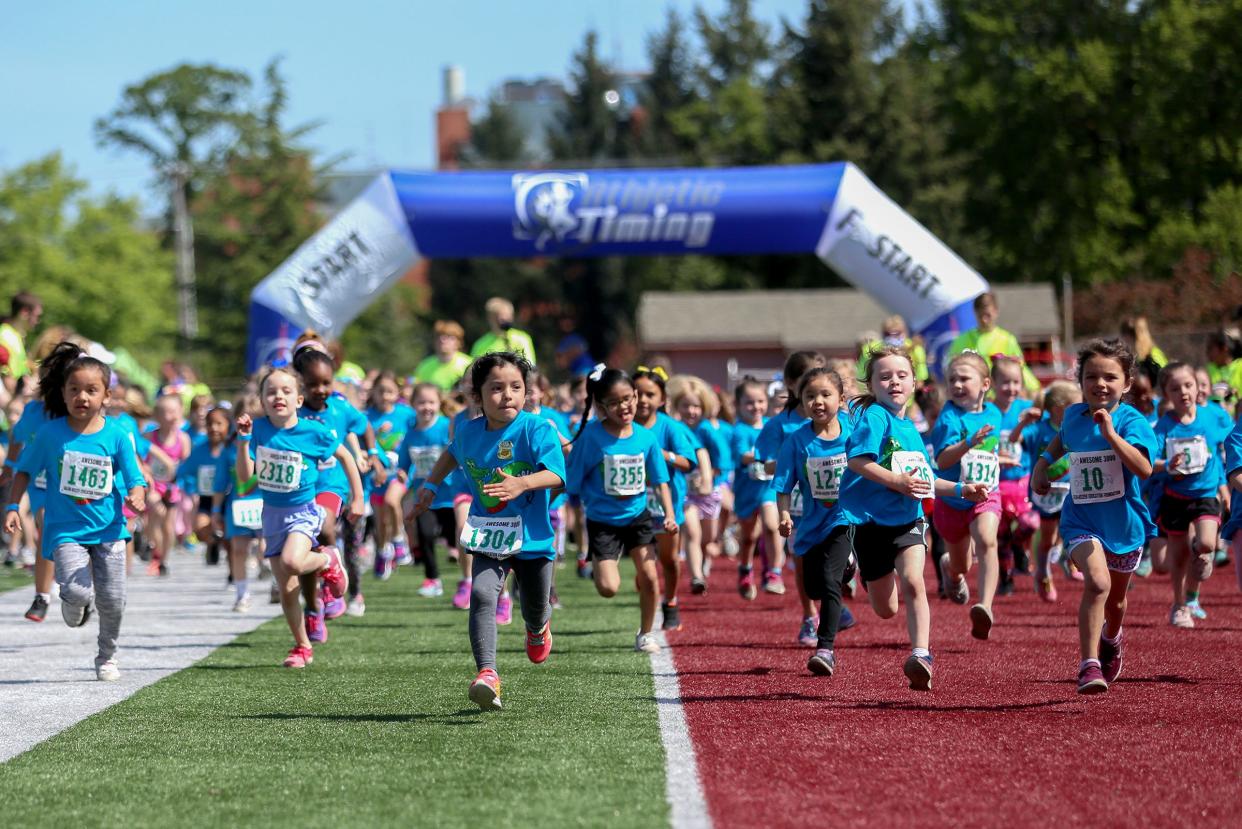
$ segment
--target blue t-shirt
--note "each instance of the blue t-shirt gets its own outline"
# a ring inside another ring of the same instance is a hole
[[[1171,444],[1181,452],[1184,462],[1189,461],[1192,456],[1203,452],[1206,462],[1201,471],[1188,475],[1176,476],[1166,468],[1164,485],[1170,491],[1187,498],[1203,498],[1214,497],[1219,487],[1225,480],[1220,448],[1232,431],[1232,423],[1220,417],[1206,406],[1197,407],[1195,418],[1190,424],[1182,423],[1174,411],[1170,411],[1160,418],[1154,429],[1157,440],[1157,457],[1168,460],[1172,458]]]
[[[299,506],[313,502],[317,491],[319,463],[333,455],[341,441],[321,423],[300,418],[291,428],[277,429],[267,417],[254,421],[253,438],[249,445],[251,456],[255,461],[258,482],[265,504],[280,507]]]
[[[507,550],[513,547],[514,526],[520,522],[522,543],[516,557],[523,559],[553,558],[555,538],[549,515],[550,490],[542,489],[525,493],[517,501],[503,502],[482,492],[482,485],[501,480],[496,470],[501,468],[509,475],[518,477],[546,469],[565,480],[564,456],[559,438],[548,420],[523,411],[502,429],[489,430],[486,417],[481,416],[457,426],[449,449],[463,471],[473,496],[468,522],[461,535],[463,539],[471,538],[471,524],[482,526],[487,519],[493,520],[489,534],[502,529]],[[491,551],[502,556],[507,551],[490,547],[480,528],[481,549],[467,544],[468,548],[486,554]]]
[[[875,403],[854,413],[854,427],[847,444],[847,458],[868,457],[885,469],[892,471],[894,452],[915,452],[931,467],[923,439],[913,422],[890,413],[882,404]],[[841,484],[840,503],[849,522],[855,524],[870,523],[895,527],[912,523],[924,515],[921,500],[903,495],[853,472],[847,468]]]
[[[658,447],[662,452],[669,451],[690,461],[692,471],[698,467],[696,452],[701,445],[690,429],[682,423],[663,412],[657,412],[656,420],[650,429],[655,435]],[[671,496],[674,508],[674,521],[680,527],[684,522],[684,503],[687,492],[686,474],[668,463],[667,471]],[[653,506],[660,503],[652,490],[648,495],[648,500]],[[654,520],[662,520],[664,515],[655,508],[652,512]]]
[[[1020,463],[1016,465],[1002,465],[1000,469],[1000,479],[1006,481],[1017,481],[1029,475],[1033,466],[1033,456],[1025,450],[1025,436],[1033,434],[1036,424],[1029,424],[1020,432],[1014,433],[1023,414],[1033,406],[1032,401],[1019,398],[1012,401],[1008,410],[1002,412],[1001,426],[998,436],[998,450],[1001,456],[1012,459],[1016,457]]]
[[[738,467],[733,482],[734,496],[734,513],[740,518],[750,518],[762,503],[774,500],[775,494],[771,476],[767,474],[762,461],[757,459],[744,466],[741,460],[744,454],[750,452],[757,458],[756,443],[763,426],[756,427],[739,421],[733,426],[731,451]]]
[[[778,460],[781,448],[786,438],[810,420],[806,417],[800,414],[795,410],[783,410],[767,420],[754,444],[754,452],[757,460],[765,462]]]
[[[793,554],[800,556],[825,539],[834,527],[848,523],[840,504],[840,488],[847,465],[847,446],[852,427],[847,417],[838,416],[841,432],[836,439],[829,440],[816,437],[812,423],[808,422],[785,441],[778,460],[774,484],[778,492],[790,494],[796,485],[802,492],[803,513],[797,522],[797,532],[794,537]]]
[[[34,479],[44,472],[47,481],[42,548],[43,557],[51,559],[57,546],[67,543],[90,545],[130,538],[122,510],[124,497],[128,490],[125,481],[143,481],[133,441],[128,433],[110,420],[105,419],[103,427],[93,434],[80,434],[71,428],[66,419],[58,418],[40,428],[29,445],[23,450],[17,469]]]
[[[1087,405],[1079,402],[1066,409],[1061,428],[1061,445],[1071,456],[1070,480],[1071,491],[1061,512],[1061,535],[1067,542],[1086,535],[1097,537],[1109,553],[1126,555],[1142,547],[1157,532],[1142,497],[1139,477],[1125,467],[1100,432]],[[1122,439],[1139,449],[1151,460],[1157,456],[1157,439],[1145,416],[1130,405],[1123,403],[1112,411],[1113,427]]]
[[[545,418],[562,438],[562,443],[566,440],[572,440],[573,436],[566,416],[562,412],[547,406],[541,406],[539,410],[530,412],[536,416]],[[568,499],[567,493],[563,490],[552,499],[551,509],[556,510],[565,505]]]
[[[980,412],[966,412],[950,400],[943,407],[930,437],[936,459],[949,446],[968,439],[984,426],[991,426],[993,431],[973,450],[997,456],[1002,419],[1001,411],[993,403],[985,402]],[[941,467],[936,464],[936,474],[941,479],[956,482],[962,479],[962,459],[956,465]],[[963,511],[971,509],[974,503],[966,499],[946,496],[942,499],[947,507]],[[996,489],[994,483],[989,489]]]
[[[704,418],[695,431],[696,437],[707,450],[713,469],[713,483],[717,485],[728,481],[731,474],[736,467],[736,460],[731,449],[731,438],[732,426],[724,421],[718,421],[714,424]]]
[[[213,453],[210,443],[205,440],[194,445],[186,459],[179,464],[177,471],[179,485],[188,494],[202,496],[211,496],[223,490],[223,481],[218,477],[219,456],[223,454],[224,444]]]
[[[367,419],[342,396],[333,393],[326,399],[324,409],[317,412],[305,406],[298,410],[298,418],[320,423],[327,428],[334,438],[342,443],[348,434],[361,435],[366,433]],[[344,501],[349,499],[349,484],[348,477],[338,459],[334,455],[318,464],[319,477],[316,492],[329,492],[339,495]]]
[[[373,428],[381,460],[388,469],[393,469],[398,462],[397,452],[404,437],[416,417],[414,410],[403,402],[397,402],[390,412],[382,412],[372,407],[367,408],[365,415]]]
[[[582,498],[586,515],[590,520],[616,526],[624,526],[638,518],[648,508],[648,488],[669,482],[668,467],[652,431],[633,423],[630,437],[620,438],[609,433],[602,422],[595,420],[588,423],[570,454],[567,469],[566,490]]]
[[[25,445],[29,444],[38,430],[51,419],[47,416],[42,400],[35,399],[28,402],[24,408],[22,415],[12,429],[11,438],[12,443]]]
[[[412,422],[398,451],[400,468],[406,473],[409,491],[417,491],[449,445],[449,419],[441,414],[427,429],[419,429],[416,421]],[[456,469],[441,483],[433,497],[431,509],[452,507],[456,488],[448,479],[460,475]]]

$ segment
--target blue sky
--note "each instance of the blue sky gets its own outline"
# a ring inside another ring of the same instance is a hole
[[[140,155],[95,147],[91,124],[117,105],[122,87],[182,62],[209,62],[250,72],[257,80],[268,59],[281,54],[290,95],[289,124],[323,120],[311,143],[326,154],[351,153],[344,170],[391,166],[427,168],[433,164],[433,115],[441,96],[441,67],[450,63],[464,67],[468,94],[481,98],[506,77],[564,76],[571,56],[589,27],[599,30],[604,55],[624,70],[645,68],[645,36],[662,26],[668,6],[688,15],[696,3],[679,0],[535,0],[525,2],[357,0],[345,3],[320,0],[279,3],[264,0],[201,2],[47,0],[39,3],[6,3],[0,36],[0,169],[8,169],[58,149],[95,191],[109,189],[143,198],[149,212],[159,205],[149,186],[153,178]],[[783,17],[799,22],[806,0],[758,0],[757,14],[774,25]],[[724,8],[724,0],[700,0],[712,15]]]

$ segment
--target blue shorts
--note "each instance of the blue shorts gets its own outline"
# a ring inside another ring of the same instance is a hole
[[[318,537],[323,525],[326,513],[320,505],[313,502],[289,507],[279,507],[265,504],[263,510],[263,534],[266,544],[265,558],[279,557],[286,539],[293,534],[299,533],[308,537],[313,545],[317,543]]]
[[[233,504],[239,500],[248,500],[261,501],[261,497],[238,499],[231,495],[224,500],[222,509],[224,518],[224,539],[241,538],[256,538],[261,536],[261,531],[238,525],[234,522]]]

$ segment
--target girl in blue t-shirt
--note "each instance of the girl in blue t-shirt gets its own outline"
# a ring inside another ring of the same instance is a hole
[[[398,476],[389,484],[390,496],[395,495],[397,502],[403,500],[405,492],[417,492],[436,462],[449,446],[449,419],[441,413],[442,399],[440,388],[433,383],[419,383],[413,388],[412,399],[415,417],[398,451]],[[446,485],[438,489],[428,511],[410,519],[406,531],[416,539],[416,547],[423,559],[425,578],[417,593],[424,597],[438,597],[444,594],[435,547],[437,538],[442,538],[450,550],[457,549],[457,522],[453,511],[454,487]],[[453,473],[450,478],[461,474]]]
[[[1182,628],[1193,628],[1195,618],[1207,618],[1198,601],[1200,585],[1212,572],[1221,519],[1220,486],[1224,479],[1220,449],[1232,430],[1232,423],[1197,405],[1198,386],[1193,367],[1174,361],[1161,370],[1158,381],[1159,391],[1171,407],[1156,424],[1157,452],[1154,467],[1156,473],[1165,472],[1167,477],[1159,502],[1158,525],[1168,536],[1167,554],[1173,593],[1172,625]]]
[[[636,583],[640,599],[640,626],[635,642],[635,651],[651,653],[660,650],[653,629],[660,585],[651,514],[648,510],[648,485],[654,486],[663,514],[662,527],[670,534],[676,530],[667,466],[653,433],[634,423],[635,395],[633,382],[623,370],[599,368],[588,377],[588,400],[586,412],[577,433],[567,467],[566,490],[582,498],[597,593],[608,599],[616,595],[620,586],[619,559],[628,554],[636,565]],[[588,419],[592,408],[598,413],[595,420]]]
[[[1061,509],[1069,491],[1068,458],[1063,458],[1061,462],[1049,468],[1050,489],[1046,494],[1028,493],[1039,520],[1039,525],[1034,554],[1034,579],[1037,595],[1046,602],[1053,603],[1057,601],[1058,595],[1052,576],[1050,552],[1061,543],[1059,530]],[[1024,435],[1024,454],[1036,459],[1050,446],[1052,441],[1059,433],[1065,412],[1070,405],[1081,402],[1081,393],[1077,385],[1069,381],[1057,380],[1047,387],[1042,402],[1044,415],[1038,423],[1027,429]],[[1068,553],[1062,558],[1068,570]]]
[[[710,388],[699,378],[687,375],[677,375],[670,379],[667,390],[673,417],[693,434],[699,448],[696,448],[696,467],[687,477],[687,486],[683,508],[684,519],[682,529],[683,552],[690,570],[692,594],[701,595],[707,590],[706,573],[711,561],[706,559],[709,545],[715,545],[723,496],[714,481],[715,460],[712,456],[712,447],[705,442],[705,433],[702,427],[716,417],[715,400]]]
[[[178,467],[178,486],[195,502],[192,529],[198,539],[207,543],[207,563],[218,562],[220,539],[215,530],[212,509],[217,484],[216,479],[219,458],[227,444],[232,423],[231,414],[227,404],[209,409],[204,414],[204,437],[193,444],[190,453]]]
[[[1041,409],[1020,395],[1024,394],[1023,363],[1016,358],[998,354],[992,356],[991,375],[995,403],[1002,416],[998,440],[998,453],[1000,468],[999,490],[1001,506],[1000,523],[997,536],[999,571],[998,594],[1009,595],[1014,591],[1013,570],[1016,564],[1024,573],[1028,565],[1031,541],[1040,521],[1028,498],[1030,471],[1034,457],[1024,450],[1024,437],[1032,433],[1043,414]]]
[[[131,436],[102,414],[109,395],[111,369],[72,343],[61,342],[41,364],[40,379],[48,421],[24,449],[19,460],[3,527],[9,534],[20,530],[19,504],[31,480],[46,475],[41,557],[54,561],[63,618],[70,627],[83,627],[96,609],[99,613],[98,652],[94,662],[97,678],[108,682],[121,676],[115,658],[126,593],[126,540],[129,536],[123,504],[140,514],[145,508],[146,488]]]
[[[898,611],[898,590],[904,599],[912,652],[902,666],[911,690],[931,690],[933,658],[929,648],[930,614],[923,577],[926,543],[926,525],[922,503],[924,498],[954,496],[978,503],[988,498],[988,488],[982,483],[951,482],[934,476],[924,440],[906,414],[914,392],[914,366],[908,352],[902,347],[885,345],[870,350],[863,382],[866,392],[854,401],[853,429],[847,444],[848,463],[840,488],[840,506],[853,527],[853,544],[872,608],[882,618],[892,618]]]
[[[780,516],[779,533],[787,538],[793,534],[794,522],[789,510],[790,496],[795,487],[801,489],[804,508],[791,549],[798,562],[803,591],[811,600],[822,602],[818,625],[816,650],[808,662],[808,670],[817,675],[832,676],[836,667],[834,645],[842,615],[842,586],[852,554],[850,527],[839,505],[840,485],[847,464],[846,447],[850,431],[848,420],[838,417],[844,391],[842,378],[834,371],[822,367],[811,369],[803,377],[797,394],[810,420],[787,439],[782,447],[775,478]]]
[[[1242,591],[1242,567],[1237,562],[1242,561],[1242,526],[1242,419],[1238,419],[1225,442],[1225,461],[1226,485],[1230,488],[1231,502],[1230,515],[1228,520],[1221,529],[1221,536],[1230,543],[1230,551],[1235,564],[1234,568],[1239,591]]]
[[[753,570],[756,549],[761,536],[768,550],[778,550],[783,546],[778,530],[778,517],[772,476],[756,454],[756,442],[765,424],[768,401],[765,383],[755,378],[746,376],[735,389],[735,403],[737,418],[733,431],[732,451],[737,463],[737,470],[734,480],[734,511],[739,525],[738,592],[745,600],[755,600],[758,592]]]
[[[254,542],[258,541],[258,555],[262,561],[262,512],[263,504],[256,475],[245,481],[238,481],[236,469],[237,444],[233,430],[233,410],[218,406],[219,414],[213,414],[208,419],[222,417],[228,418],[228,436],[217,459],[211,508],[216,532],[221,533],[227,547],[230,572],[235,593],[234,612],[243,613],[249,611],[252,603],[247,573],[247,560]],[[237,411],[247,411],[253,418],[262,417],[262,406],[257,395],[243,395],[236,403]],[[272,603],[280,603],[280,592],[277,587],[272,598]]]
[[[934,524],[949,548],[939,563],[944,572],[947,595],[955,604],[966,604],[970,594],[966,576],[971,566],[972,556],[979,561],[978,583],[979,601],[970,608],[971,633],[976,639],[988,640],[993,621],[992,604],[998,584],[997,534],[1001,510],[998,440],[1002,419],[1000,410],[985,399],[992,385],[987,364],[977,352],[967,351],[955,356],[948,364],[946,376],[950,400],[942,408],[931,436],[938,476],[945,481],[983,484],[989,496],[976,504],[964,498],[949,497],[937,499],[934,506]]]
[[[482,409],[483,416],[461,424],[455,431],[448,451],[440,456],[416,496],[415,515],[426,513],[448,474],[460,467],[474,495],[458,542],[473,555],[469,623],[471,645],[478,672],[469,689],[469,698],[484,710],[501,708],[500,681],[496,670],[497,606],[508,574],[514,571],[521,589],[521,608],[526,626],[527,657],[536,664],[545,661],[551,651],[550,594],[555,555],[554,536],[549,517],[550,490],[564,486],[564,457],[559,436],[548,421],[524,411],[530,365],[522,356],[509,352],[494,352],[477,359],[471,368],[470,379],[474,396]]]
[[[1119,340],[1096,340],[1090,342],[1078,353],[1078,379],[1085,400],[1066,409],[1059,434],[1038,460],[1032,474],[1032,491],[1042,495],[1050,490],[1048,467],[1068,453],[1070,460],[1070,493],[1061,511],[1061,530],[1065,548],[1085,577],[1079,613],[1080,664],[1078,675],[1078,693],[1091,694],[1105,692],[1122,671],[1122,628],[1131,576],[1138,566],[1145,541],[1156,532],[1140,491],[1141,480],[1151,476],[1157,455],[1156,436],[1143,414],[1121,401],[1134,375],[1134,356]]]
[[[371,464],[370,477],[371,484],[370,501],[374,513],[375,571],[378,578],[385,579],[390,576],[394,566],[411,563],[401,507],[385,499],[388,479],[394,472],[399,462],[398,451],[413,417],[413,410],[400,399],[400,393],[395,374],[385,369],[375,378],[367,401],[368,405],[365,414],[372,427],[377,448],[377,463]]]
[[[315,501],[319,464],[333,457],[342,465],[350,482],[350,516],[357,520],[364,510],[361,482],[352,452],[322,424],[299,418],[298,411],[304,403],[301,376],[290,369],[278,368],[268,371],[260,381],[259,390],[266,416],[253,421],[248,413],[239,413],[236,423],[236,469],[238,480],[245,481],[257,474],[263,501],[263,531],[268,559],[281,592],[281,606],[295,643],[284,663],[287,668],[304,668],[313,661],[313,650],[299,601],[300,576],[318,573],[333,597],[340,598],[348,590],[348,579],[341,554],[336,547],[316,547],[326,512]]]

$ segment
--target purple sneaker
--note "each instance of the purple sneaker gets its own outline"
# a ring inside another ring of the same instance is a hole
[[[830,677],[834,674],[836,665],[834,651],[830,649],[818,649],[815,653],[809,660],[807,666],[811,673],[820,676]]]
[[[798,643],[807,647],[815,647],[818,643],[818,636],[817,631],[819,619],[813,616],[804,618],[800,627],[797,639]]]
[[[468,579],[460,580],[452,602],[453,607],[460,610],[464,610],[469,609],[471,599],[472,581]]]
[[[410,553],[407,540],[404,538],[399,538],[393,540],[393,552],[396,566],[406,566],[413,564],[413,558]]]
[[[512,620],[512,600],[508,595],[503,595],[498,599],[496,614],[496,624],[502,626],[511,624]]]
[[[340,598],[333,597],[326,588],[321,588],[320,595],[320,600],[325,620],[332,620],[340,617],[346,612],[347,604],[344,597]]]
[[[1093,662],[1082,667],[1079,672],[1077,690],[1078,694],[1097,694],[1107,692],[1108,684],[1099,665]]]
[[[304,612],[305,625],[309,641],[313,643],[321,643],[326,642],[328,638],[327,629],[322,612]]]
[[[1099,644],[1099,650],[1102,678],[1110,685],[1117,681],[1122,671],[1123,663],[1123,632],[1114,644],[1101,637]]]

